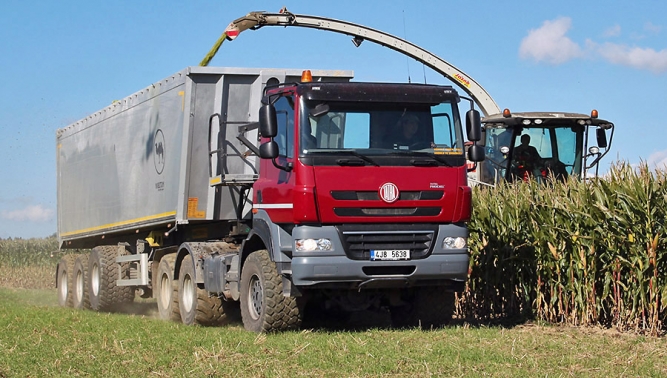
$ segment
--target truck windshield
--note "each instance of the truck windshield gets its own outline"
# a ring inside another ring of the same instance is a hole
[[[447,102],[434,105],[422,104],[403,105],[376,103],[342,103],[330,102],[326,104],[328,111],[322,114],[314,108],[323,109],[322,104],[307,104],[305,115],[309,121],[301,124],[300,148],[301,154],[314,154],[351,150],[366,155],[386,155],[395,154],[397,149],[409,154],[412,150],[417,154],[463,155],[463,141],[461,124],[456,104]]]

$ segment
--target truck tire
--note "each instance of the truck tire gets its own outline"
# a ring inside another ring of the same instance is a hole
[[[160,319],[174,321],[181,321],[178,300],[178,284],[174,279],[174,271],[176,254],[171,254],[163,257],[160,261],[157,272],[156,278],[156,283],[157,303]]]
[[[257,333],[298,329],[302,321],[302,312],[295,297],[287,297],[283,295],[282,277],[278,274],[275,265],[271,260],[267,250],[260,250],[252,253],[248,256],[242,267],[240,300],[241,316],[245,329]]]
[[[87,282],[88,270],[88,266],[89,254],[82,254],[78,255],[74,263],[72,295],[73,298],[72,303],[72,307],[79,309],[90,309],[90,303],[88,295],[88,286]]]
[[[57,275],[58,300],[60,306],[67,307],[72,307],[73,303],[72,301],[73,297],[72,293],[74,273],[73,272],[76,255],[64,255],[58,264]]]
[[[98,311],[112,311],[117,305],[132,302],[134,299],[134,287],[130,286],[117,286],[116,281],[119,276],[119,266],[115,260],[118,255],[118,246],[98,246],[93,249],[89,258],[88,265],[88,290],[91,309]],[[127,276],[128,272],[123,272],[123,276]]]
[[[179,271],[178,292],[178,309],[180,313],[180,318],[183,323],[187,325],[191,325],[195,324],[208,326],[213,325],[220,325],[228,323],[229,319],[225,311],[226,302],[215,296],[211,297],[206,290],[198,287],[195,278],[195,270],[192,258],[188,255],[183,260]]]
[[[444,290],[438,286],[417,287],[409,299],[410,304],[401,306],[391,307],[390,312],[392,326],[398,328],[410,328],[419,327],[425,330],[443,327],[451,322],[455,306],[455,296],[453,292]]]

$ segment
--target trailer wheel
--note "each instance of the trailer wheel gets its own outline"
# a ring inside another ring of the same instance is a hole
[[[179,321],[181,320],[178,301],[178,283],[174,281],[174,270],[176,254],[172,254],[163,257],[160,261],[158,268],[156,279],[157,304],[160,318],[164,320]]]
[[[76,257],[74,265],[73,275],[72,302],[74,308],[81,309],[90,309],[90,304],[88,293],[87,277],[88,275],[88,266],[89,254],[83,254]]]
[[[186,256],[182,262],[179,272],[178,291],[178,308],[180,312],[180,318],[183,323],[187,325],[197,324],[202,325],[221,325],[229,322],[229,317],[225,310],[228,304],[220,298],[214,296],[210,296],[206,290],[198,287],[195,278],[195,270],[193,261],[190,256]]]
[[[88,265],[88,289],[90,305],[93,310],[100,311],[112,311],[116,305],[132,302],[134,299],[134,287],[130,286],[117,286],[116,281],[119,276],[119,270],[121,268],[122,276],[126,277],[129,273],[126,267],[119,267],[115,260],[118,255],[118,246],[98,246],[93,249],[89,258]]]
[[[410,304],[402,306],[398,306],[390,308],[390,314],[393,327],[402,328],[410,328],[419,327],[425,330],[442,327],[450,323],[453,315],[455,304],[455,296],[453,292],[443,290],[441,287],[433,286],[431,287],[418,287],[408,300]]]
[[[246,329],[253,332],[266,332],[279,331],[299,328],[302,321],[302,312],[295,297],[287,297],[283,295],[282,277],[277,272],[275,264],[271,261],[267,250],[260,250],[250,254],[243,265],[241,276],[241,286],[240,301],[242,321]]]
[[[74,276],[73,272],[76,255],[69,254],[63,257],[58,264],[57,275],[58,300],[60,306],[72,307],[73,303],[72,301],[73,297],[72,293],[73,285],[73,278]]]

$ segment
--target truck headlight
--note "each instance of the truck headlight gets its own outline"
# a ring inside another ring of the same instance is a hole
[[[446,249],[461,249],[466,248],[467,243],[465,238],[461,237],[445,237],[443,241],[443,248]]]
[[[295,248],[297,252],[327,251],[332,250],[332,244],[330,239],[297,239],[295,242]]]

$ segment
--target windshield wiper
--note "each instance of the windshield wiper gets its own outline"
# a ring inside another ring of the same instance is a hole
[[[372,165],[379,167],[380,165],[372,159],[368,157],[353,150],[318,150],[316,151],[310,151],[311,153],[320,154],[350,154],[362,160],[348,159],[339,159],[335,162],[340,165],[355,166],[365,166],[364,161]]]
[[[437,161],[430,159],[414,159],[410,160],[410,163],[415,166],[427,166],[432,167],[437,166],[439,165]]]

